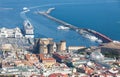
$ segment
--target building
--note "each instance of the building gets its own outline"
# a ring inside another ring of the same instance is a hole
[[[57,44],[57,49],[58,53],[60,51],[66,51],[66,41],[59,41],[61,42]]]
[[[85,48],[84,46],[69,46],[68,49],[69,52],[73,51],[77,51],[77,50]]]
[[[38,53],[38,57],[40,61],[41,62],[45,65],[43,66],[50,67],[57,62],[56,61],[56,60],[49,55],[39,54]]]
[[[36,47],[39,51],[39,53],[44,54],[51,54],[57,51],[59,52],[60,51],[66,51],[67,47],[66,49],[66,42],[65,41],[61,41],[58,43],[54,42],[52,38],[41,38],[38,40],[37,38],[36,43]]]
[[[48,53],[48,49],[47,45],[43,44],[40,44],[39,48],[39,52],[42,54],[47,54]]]
[[[56,61],[61,63],[65,61],[63,60],[66,60],[68,57],[66,55],[62,55],[57,53],[54,53],[53,56],[56,60]]]
[[[46,58],[45,57],[41,60],[43,64],[47,67],[52,67],[52,65],[56,63],[56,60],[54,58],[50,57]]]
[[[106,43],[101,46],[101,52],[107,56],[110,57],[117,57],[115,58],[120,59],[120,54],[119,56],[120,52],[120,42],[109,42],[111,43]]]
[[[51,74],[47,77],[69,77],[67,74],[55,73]]]
[[[43,71],[43,75],[46,77],[57,77],[55,76],[60,77],[67,77],[69,76],[67,75],[72,73],[72,69],[71,69],[64,64],[65,63],[59,64],[61,63],[57,63],[53,65],[51,66],[53,67],[50,67],[45,70],[44,68]],[[60,73],[62,75],[57,74]]]
[[[47,45],[52,43],[53,41],[53,39],[51,38],[40,38],[39,40],[39,44],[42,44]]]
[[[55,42],[48,45],[48,53],[53,53],[57,51],[57,47]]]
[[[38,57],[40,61],[44,58],[45,55],[43,54],[38,54]]]
[[[39,38],[38,44],[39,48],[38,46],[39,52],[40,53],[45,54],[49,53],[47,52],[51,50],[48,50],[48,48],[49,44],[53,43],[53,39],[51,38],[41,38],[40,40]]]
[[[4,51],[12,51],[14,49],[12,44],[2,44],[1,49]]]
[[[90,54],[90,59],[96,61],[101,61],[99,62],[104,61],[104,55],[102,55],[102,53],[98,51],[95,51]]]
[[[29,77],[44,77],[46,76],[40,75],[33,74]]]
[[[61,51],[65,51],[66,49],[66,41],[60,41],[61,45]]]
[[[17,27],[12,29],[4,28],[4,27],[0,29],[0,38],[22,38],[23,36],[21,31],[20,28]]]
[[[28,59],[29,63],[33,65],[34,63],[38,63],[39,61],[39,60],[35,54],[26,54],[25,56],[27,61]]]

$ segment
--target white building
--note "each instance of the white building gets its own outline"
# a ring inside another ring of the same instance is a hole
[[[0,38],[22,38],[23,36],[21,31],[20,28],[17,27],[12,29],[4,28],[4,27],[0,29]]]

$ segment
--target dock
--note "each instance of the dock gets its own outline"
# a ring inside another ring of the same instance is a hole
[[[96,31],[84,28],[79,28],[75,26],[63,21],[52,16],[45,12],[38,12],[38,14],[40,14],[58,23],[61,23],[59,24],[66,26],[64,27],[69,27],[70,29],[75,31],[82,35],[84,35],[84,33],[92,34],[93,35],[97,37],[97,38],[102,40],[104,44],[105,43],[108,43],[113,41],[113,40],[106,36]]]

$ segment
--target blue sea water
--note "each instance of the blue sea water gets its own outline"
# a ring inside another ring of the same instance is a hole
[[[55,41],[65,40],[67,41],[67,45],[83,45],[85,46],[98,45],[98,43],[90,41],[89,39],[86,39],[79,34],[74,31],[69,30],[67,31],[57,30],[57,28],[60,24],[57,23],[42,16],[35,13],[37,11],[44,11],[51,7],[55,7],[56,8],[55,10],[51,12],[51,15],[55,17],[65,21],[78,27],[87,28],[93,29],[106,35],[114,40],[120,40],[120,1],[118,0],[63,0],[65,1],[57,0],[33,0],[35,1],[31,0],[0,0],[0,27],[2,27],[13,28],[17,26],[23,29],[23,22],[26,18],[30,20],[35,29],[35,37],[49,37],[54,38]],[[31,10],[29,12],[25,13],[23,13],[23,7],[27,7]]]

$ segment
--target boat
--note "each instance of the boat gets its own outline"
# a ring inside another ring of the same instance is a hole
[[[92,41],[100,43],[102,43],[102,40],[101,40],[94,36],[89,34],[86,34],[83,36],[91,40]]]
[[[69,30],[71,28],[63,26],[58,26],[57,29],[62,30]]]
[[[26,7],[23,7],[23,11],[26,12],[30,11],[30,9]]]

